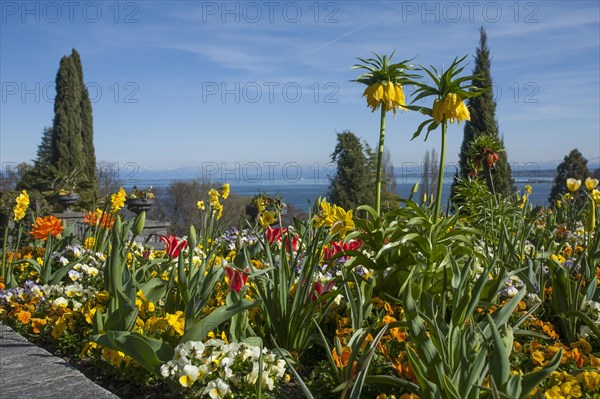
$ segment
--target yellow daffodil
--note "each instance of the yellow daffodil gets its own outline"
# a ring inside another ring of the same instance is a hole
[[[224,208],[222,204],[218,203],[214,206],[214,209],[216,220],[218,220],[222,217],[223,211]]]
[[[345,237],[346,233],[354,229],[355,225],[352,216],[352,210],[345,211],[343,208],[335,206],[335,212],[333,216],[333,222],[330,229],[330,234],[338,234],[340,238]]]
[[[198,209],[204,211],[205,209],[205,202],[203,201],[198,201],[197,204]]]
[[[581,180],[576,179],[572,178],[568,178],[566,182],[567,187],[570,192],[575,192],[580,188],[581,184]]]
[[[24,218],[27,209],[30,203],[29,195],[25,189],[17,197],[15,200],[16,204],[13,210],[14,214],[14,221],[19,221]]]
[[[532,187],[529,185],[525,185],[525,187],[524,188],[527,195],[530,195],[532,191]]]
[[[219,205],[219,199],[220,195],[218,191],[214,189],[210,189],[208,193],[209,199],[212,205],[213,206],[217,206],[218,203]]]
[[[596,204],[596,205],[600,207],[600,191],[596,189],[594,189],[591,194],[593,199]]]
[[[590,191],[595,190],[599,183],[599,181],[598,179],[594,179],[590,177],[587,177],[585,181],[585,186],[588,191]]]
[[[226,183],[222,185],[221,191],[221,195],[224,200],[226,200],[228,197],[230,193],[230,184]]]
[[[121,187],[118,192],[111,195],[111,213],[116,213],[121,209],[122,209],[125,204],[126,197],[126,193],[125,188]]]
[[[267,227],[275,222],[275,215],[273,212],[267,211],[266,210],[261,213],[260,219],[259,217],[259,222],[262,227],[267,228]]]

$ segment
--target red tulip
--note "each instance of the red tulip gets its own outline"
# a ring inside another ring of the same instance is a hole
[[[160,238],[165,244],[165,250],[167,254],[171,259],[176,258],[179,256],[180,251],[187,247],[188,244],[186,240],[180,239],[176,237],[172,234],[167,235],[169,236],[160,236]]]
[[[346,251],[355,250],[359,249],[362,244],[362,240],[356,240],[345,243],[345,244],[341,241],[334,241],[330,243],[331,246],[323,250],[325,261],[330,261],[334,255],[342,251]]]
[[[299,247],[299,241],[297,237],[295,236],[292,237],[290,242],[290,238],[288,235],[286,238],[286,249],[288,252],[295,251],[293,252],[298,251]],[[290,244],[291,242],[291,246]]]
[[[332,280],[323,285],[320,281],[319,283],[318,281],[314,283],[314,291],[312,297],[312,302],[316,301],[317,299],[328,292],[330,292],[335,284],[336,283]]]
[[[233,268],[229,266],[225,266],[225,270],[229,281],[229,290],[233,290],[238,294],[244,285],[245,286],[247,281],[248,275],[240,270]]]
[[[269,226],[268,228],[267,226],[266,232],[265,232],[267,240],[270,245],[276,242],[281,242],[281,239],[282,229],[278,227],[273,228]],[[283,228],[283,233],[285,233],[287,229]]]
[[[298,237],[296,236],[291,237],[291,242],[290,240],[290,236],[287,232],[287,229],[278,227],[272,228],[268,226],[265,233],[269,245],[282,242],[282,236],[286,236],[286,248],[288,252],[292,251],[298,251],[300,243]]]

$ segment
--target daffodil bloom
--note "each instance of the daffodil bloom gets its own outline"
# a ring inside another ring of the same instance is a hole
[[[592,193],[592,197],[597,206],[599,206],[600,208],[600,191],[596,189],[593,189],[591,195]]]
[[[568,178],[566,182],[567,187],[570,192],[575,192],[580,188],[581,184],[581,180],[576,179],[572,178]]]
[[[20,221],[25,215],[27,209],[30,203],[29,195],[26,190],[23,190],[15,200],[16,204],[13,210],[14,214],[14,221]]]
[[[204,201],[198,201],[197,204],[198,209],[204,211],[205,209],[205,205]]]
[[[259,217],[259,222],[262,227],[267,228],[267,227],[275,222],[275,217],[274,213],[266,210],[261,213],[260,219]]]
[[[439,99],[435,99],[432,111],[432,116],[436,123],[441,123],[443,119],[453,123],[456,119],[459,124],[461,121],[470,120],[470,114],[468,109],[458,94],[453,93],[449,93],[443,100]]]
[[[126,193],[125,188],[121,187],[118,192],[111,195],[111,213],[116,213],[121,209],[122,209],[125,204],[126,197]]]
[[[387,112],[388,111],[393,110],[395,115],[397,109],[405,110],[405,96],[401,85],[396,83],[388,82],[382,85],[381,83],[377,82],[366,88],[362,95],[366,97],[368,106],[371,107],[373,112],[383,106]]]
[[[220,195],[218,191],[214,189],[210,189],[208,193],[211,204],[215,207],[219,205],[219,199]]]
[[[598,179],[594,179],[590,177],[587,177],[585,181],[585,185],[588,191],[590,191],[595,190],[599,183],[599,181]]]
[[[355,228],[354,222],[352,218],[352,210],[345,211],[343,208],[335,206],[335,212],[333,216],[334,220],[331,226],[330,231],[331,234],[338,234],[340,238],[343,238],[347,233]]]
[[[228,197],[230,193],[230,184],[226,183],[222,185],[221,191],[221,195],[224,200],[226,200]]]

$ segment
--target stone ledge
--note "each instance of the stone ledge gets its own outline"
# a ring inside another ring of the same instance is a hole
[[[0,398],[5,399],[95,399],[118,399],[118,397],[110,392],[94,383],[62,359],[55,357],[45,350],[36,346],[28,341],[9,327],[0,323]]]

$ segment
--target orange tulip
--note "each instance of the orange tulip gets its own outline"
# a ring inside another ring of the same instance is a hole
[[[37,217],[35,224],[32,225],[31,233],[34,238],[42,240],[46,240],[48,237],[48,235],[55,236],[61,234],[64,229],[63,224],[61,220],[52,215],[50,215],[43,218]]]

